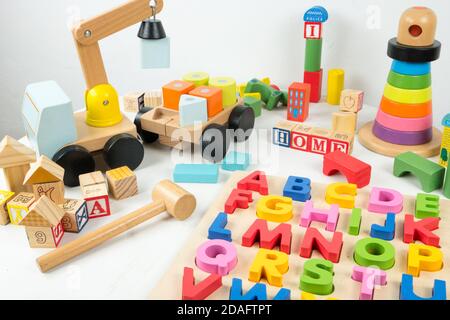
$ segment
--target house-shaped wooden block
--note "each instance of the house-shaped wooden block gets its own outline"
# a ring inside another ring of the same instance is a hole
[[[77,233],[81,232],[86,225],[89,219],[88,211],[86,201],[82,200],[66,199],[63,205],[61,205],[62,209],[64,210],[65,214],[62,221],[63,228],[65,232],[73,233]]]
[[[64,169],[60,166],[46,157],[45,156],[41,156],[38,161],[32,164],[31,167],[27,173],[23,183],[26,185],[31,185],[36,199],[38,199],[44,195],[57,204],[64,204],[64,185],[63,181],[64,175]]]
[[[32,205],[29,212],[19,224],[26,227],[26,232],[31,248],[56,248],[61,241],[64,234],[64,230],[61,221],[65,214],[64,210],[57,205],[46,196],[43,196]]]
[[[7,203],[13,198],[15,193],[13,192],[8,191],[0,190],[0,225],[5,225],[9,224],[10,220],[7,207]]]
[[[23,185],[23,181],[26,174],[30,167],[30,163],[36,161],[35,152],[31,149],[9,136],[5,136],[5,137],[0,144],[0,168],[3,168],[8,191],[9,190],[16,193],[25,192],[31,192],[31,187],[25,186]]]
[[[86,200],[89,215],[89,219],[98,218],[111,215],[109,201],[108,188],[106,180],[102,173],[99,171],[82,175],[79,176],[81,189],[85,202]]]
[[[11,224],[18,225],[28,213],[32,205],[35,201],[34,195],[30,193],[25,193],[23,192],[16,195],[12,200],[7,203],[7,208]]]

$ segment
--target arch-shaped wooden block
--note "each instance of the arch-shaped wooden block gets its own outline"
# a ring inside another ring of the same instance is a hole
[[[368,164],[355,158],[340,151],[335,151],[325,155],[323,165],[323,173],[327,176],[331,176],[339,172],[343,174],[347,179],[349,183],[356,184],[358,188],[362,188],[366,186],[370,183],[371,177],[371,166]]]

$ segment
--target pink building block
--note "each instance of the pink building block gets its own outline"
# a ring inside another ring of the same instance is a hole
[[[300,226],[307,228],[309,228],[312,221],[326,223],[326,230],[332,232],[336,231],[337,224],[339,217],[339,205],[331,205],[330,209],[328,210],[314,208],[313,201],[308,200],[305,204],[301,217]]]
[[[209,240],[197,249],[196,260],[196,264],[198,268],[208,273],[212,274],[216,274],[224,276],[227,275],[234,269],[238,262],[236,249],[233,244],[227,241],[221,240]]]
[[[374,291],[375,289],[375,285],[384,286],[387,284],[387,276],[386,272],[378,269],[372,268],[367,268],[358,266],[354,266],[353,269],[352,278],[354,281],[361,282],[360,300],[373,300]]]
[[[387,214],[388,213],[392,213],[396,214],[401,212],[403,208],[403,195],[396,191],[391,189],[374,187],[371,192],[370,197],[368,209],[370,212]]]

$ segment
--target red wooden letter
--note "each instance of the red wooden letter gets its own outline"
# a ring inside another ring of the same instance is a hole
[[[313,250],[318,250],[325,259],[335,263],[339,262],[341,252],[343,244],[343,234],[339,232],[334,233],[333,238],[331,242],[326,239],[316,228],[308,228],[305,234],[300,250],[300,256],[304,258],[310,258]]]
[[[249,206],[249,202],[253,202],[252,195],[252,191],[234,189],[230,195],[228,199],[225,204],[225,213],[229,214],[233,214],[237,208],[247,209]]]
[[[238,184],[238,189],[245,190],[249,190],[253,191],[258,192],[262,195],[268,195],[269,193],[267,180],[264,172],[260,171],[255,171],[245,178],[241,180]]]
[[[268,229],[267,221],[258,218],[243,236],[242,239],[242,246],[247,247],[252,247],[254,243],[259,241],[261,248],[272,250],[275,246],[279,246],[281,251],[287,254],[291,254],[291,241],[292,237],[291,226],[290,224],[281,224],[276,228],[270,232]]]
[[[185,267],[183,277],[182,300],[204,300],[217,290],[222,287],[222,277],[218,275],[214,274],[209,275],[206,279],[202,281],[195,285],[195,280],[192,268]]]
[[[439,228],[440,218],[429,218],[425,219],[415,222],[413,215],[406,214],[404,222],[404,237],[403,239],[404,243],[413,243],[417,240],[427,245],[434,246],[439,248],[440,237],[436,235],[431,232]]]

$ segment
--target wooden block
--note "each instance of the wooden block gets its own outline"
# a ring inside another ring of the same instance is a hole
[[[304,38],[307,39],[321,39],[322,37],[322,23],[316,22],[305,22],[304,27]]]
[[[357,236],[361,233],[360,232],[362,217],[362,210],[359,208],[353,208],[349,223],[348,230],[348,234],[352,235],[353,236]]]
[[[192,144],[188,142],[186,142],[179,140],[174,140],[172,139],[176,137],[159,136],[159,143],[163,145],[174,149],[180,150],[191,150],[188,148],[190,148]]]
[[[180,98],[184,94],[189,94],[190,91],[194,90],[195,86],[194,84],[188,82],[176,80],[166,85],[162,88],[164,104],[166,108],[178,111]]]
[[[273,128],[273,132],[272,137],[273,144],[289,148],[291,147],[291,132],[295,127],[296,129],[296,124],[291,122],[285,121],[281,121]]]
[[[196,97],[205,98],[207,101],[208,114],[208,118],[212,118],[222,112],[224,108],[223,101],[223,94],[221,89],[211,87],[201,86],[191,91],[189,94]]]
[[[185,267],[184,270],[182,284],[182,300],[204,300],[220,288],[222,287],[222,278],[220,275],[212,274],[205,279],[197,283],[194,277],[194,272],[192,268]]]
[[[244,105],[253,109],[256,119],[262,115],[262,103],[261,99],[258,100],[252,97],[245,97],[244,100]]]
[[[317,249],[323,258],[334,263],[339,263],[340,258],[343,245],[343,234],[340,232],[335,232],[330,242],[318,229],[314,228],[308,228],[302,241],[300,249],[300,255],[301,257],[310,259],[313,251]]]
[[[248,277],[249,281],[259,283],[263,277],[271,286],[282,287],[283,285],[283,275],[288,272],[289,266],[289,256],[285,253],[272,250],[263,249],[259,249],[259,250],[250,268]]]
[[[29,211],[31,205],[35,202],[35,198],[33,194],[29,193],[19,193],[7,203],[7,207],[11,224],[18,225],[25,217]]]
[[[292,131],[291,140],[291,148],[297,150],[305,152],[310,152],[311,148],[311,132],[312,132],[314,128],[303,124],[297,124]]]
[[[175,183],[212,183],[214,184],[218,182],[219,174],[219,166],[215,164],[177,164],[174,170],[173,177]]]
[[[392,241],[395,237],[396,221],[396,214],[390,213],[389,212],[386,216],[386,220],[384,224],[385,225],[372,224],[371,228],[370,235],[372,238],[376,238],[388,241]]]
[[[106,188],[106,180],[102,173],[103,172],[98,171],[94,172],[85,174],[79,176],[80,184],[81,188],[96,185],[103,184]]]
[[[313,128],[311,131],[311,142],[310,146],[311,146],[310,152],[323,155],[327,154],[331,149],[331,144],[330,139],[332,135],[332,133],[330,130],[321,128]]]
[[[309,83],[311,86],[311,94],[310,101],[313,103],[317,103],[321,100],[322,92],[323,69],[319,69],[321,70],[315,72],[311,72],[305,71],[304,74],[304,83]]]
[[[261,94],[258,92],[254,92],[256,93],[244,93],[243,97],[244,99],[247,98],[253,98],[259,100],[261,100]]]
[[[27,174],[23,182],[25,185],[44,184],[42,183],[56,182],[63,181],[64,175],[64,168],[63,168],[45,156],[41,156],[38,161],[32,164],[30,169]]]
[[[30,168],[29,164],[14,167],[4,168],[4,175],[6,183],[6,187],[10,190],[12,190],[16,193],[25,192],[32,192],[32,187],[28,185],[23,185],[23,181],[26,175]]]
[[[326,192],[325,199],[328,204],[337,204],[340,208],[353,209],[355,205],[357,193],[357,185],[348,183],[335,183],[328,185]]]
[[[340,104],[340,100],[341,94],[344,88],[344,84],[345,74],[344,70],[340,69],[333,69],[329,71],[328,76],[328,91],[327,100],[328,104],[333,105],[338,105]]]
[[[331,137],[330,152],[334,151],[339,150],[347,154],[352,154],[354,141],[354,134],[349,133],[345,132],[334,132]]]
[[[123,167],[112,170],[106,172],[106,175],[109,186],[109,188],[113,195],[114,199],[119,200],[130,198],[138,193],[137,179],[135,173],[125,166]]]
[[[443,254],[441,250],[435,247],[419,244],[410,244],[409,246],[407,268],[407,273],[415,277],[420,277],[421,271],[436,272],[441,270],[443,266]]]
[[[86,225],[89,219],[87,205],[86,201],[82,200],[66,199],[64,203],[61,207],[64,210],[65,214],[62,220],[62,225],[65,232],[73,233],[77,233],[81,232]]]
[[[99,218],[111,215],[108,192],[108,188],[106,180],[101,172],[95,172],[80,176],[80,184],[83,196],[87,204],[89,219]]]
[[[9,224],[10,220],[7,207],[7,203],[13,198],[15,193],[13,192],[8,191],[0,190],[0,225],[5,225]]]
[[[445,181],[443,189],[443,193],[446,198],[450,199],[450,170],[448,169],[447,168],[446,173]]]
[[[342,91],[340,101],[340,111],[343,111],[357,113],[362,110],[363,105],[364,101],[364,92],[359,90],[353,90],[347,89]]]
[[[192,126],[196,124],[205,124],[208,120],[207,99],[194,96],[190,95],[182,95],[180,99],[179,108],[179,127],[185,127]]]
[[[237,85],[237,92],[242,99],[244,97],[247,85],[247,83],[244,83]]]
[[[289,121],[305,122],[309,116],[309,109],[311,90],[311,85],[307,83],[306,84],[294,82],[289,88],[288,95],[288,104],[287,117]]]
[[[356,158],[338,150],[329,153],[324,156],[323,167],[323,173],[328,176],[334,175],[338,172],[344,175],[349,183],[356,184],[358,188],[362,188],[366,186],[370,183],[371,177],[371,173],[372,169],[370,165]]]
[[[46,196],[42,196],[35,202],[30,206],[29,211],[19,224],[24,226],[33,227],[56,227],[61,221],[65,213],[63,209],[59,206],[53,202]]]
[[[323,43],[322,39],[307,39],[306,42],[305,57],[305,61],[304,70],[307,72],[316,72],[320,70],[321,69],[322,49],[322,43]]]
[[[46,196],[55,203],[58,204],[63,204],[64,202],[64,192],[65,194],[64,184],[61,180],[57,182],[51,182],[47,183],[35,184],[33,186],[33,192],[36,199],[38,199],[42,196]]]
[[[163,105],[163,100],[162,91],[160,90],[153,90],[155,91],[150,91],[145,93],[144,100],[145,107],[155,108],[158,107],[162,107]]]
[[[355,134],[357,125],[357,114],[352,112],[335,112],[334,114],[333,112],[332,129],[333,131],[346,132],[353,134]]]
[[[407,46],[420,47],[426,47],[434,44],[437,25],[437,18],[434,12],[430,8],[416,6],[408,9],[404,12],[400,19],[397,40],[400,43]]]
[[[236,83],[235,79],[228,77],[214,77],[216,78],[211,78],[209,84],[212,87],[217,88],[222,90],[222,94],[223,106],[225,108],[234,107],[236,104],[237,99],[236,92]]]
[[[145,93],[141,92],[132,92],[127,94],[123,97],[124,105],[124,111],[127,112],[131,112],[136,113],[140,110],[146,106],[145,103]]]
[[[57,248],[61,241],[64,234],[64,230],[61,223],[54,227],[26,227],[25,229],[28,240],[31,248]]]
[[[443,132],[441,148],[439,160],[439,164],[447,168],[448,166],[450,154],[450,114],[446,114],[448,115],[443,119],[442,124],[444,126],[444,130]]]
[[[251,160],[251,155],[246,153],[235,152],[233,151],[234,152],[229,152],[224,159],[222,165],[222,169],[228,171],[244,171],[249,167]]]
[[[400,288],[400,300],[407,300],[411,301],[420,300],[430,300],[445,301],[447,300],[446,285],[446,281],[440,280],[434,280],[434,286],[432,289],[432,296],[427,298],[421,297],[414,293],[413,282],[413,276],[406,274],[402,274],[402,278]]]
[[[208,86],[209,82],[209,74],[204,72],[192,72],[183,76],[182,80],[186,82],[194,83],[195,87],[205,86]]]

